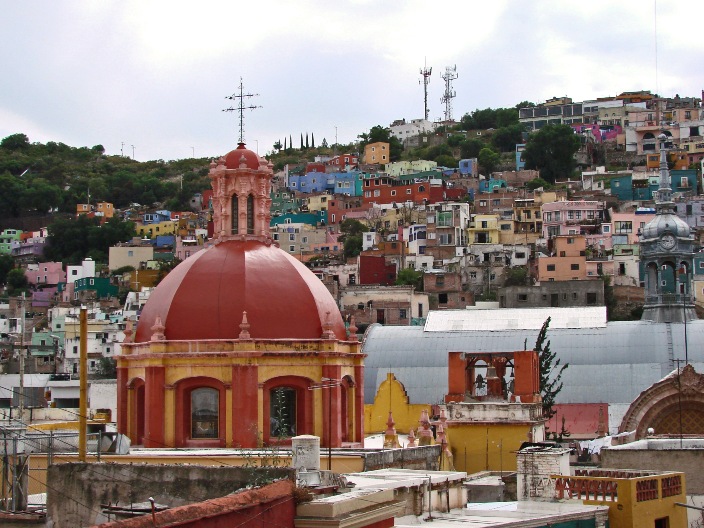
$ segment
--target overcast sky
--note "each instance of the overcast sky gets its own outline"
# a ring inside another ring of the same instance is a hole
[[[108,154],[133,154],[139,160],[219,156],[237,146],[237,115],[221,111],[231,103],[225,97],[235,92],[242,76],[246,92],[261,94],[247,102],[263,107],[245,113],[245,137],[249,147],[263,155],[290,134],[298,147],[301,133],[313,133],[317,144],[325,139],[345,143],[377,124],[388,126],[394,119],[423,117],[423,93],[419,72],[426,62],[432,69],[429,88],[430,119],[442,118],[443,71],[456,64],[454,118],[478,108],[513,106],[524,99],[538,103],[550,97],[567,95],[577,101],[643,89],[669,96],[700,96],[704,87],[704,40],[700,33],[702,0],[599,0],[585,1],[555,0],[430,1],[424,0],[280,0],[175,2],[171,1],[0,1],[0,138],[22,131],[34,142],[59,141],[75,147],[103,144]]]

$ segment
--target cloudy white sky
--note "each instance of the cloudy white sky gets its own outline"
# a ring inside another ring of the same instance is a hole
[[[263,107],[245,114],[248,147],[265,154],[276,140],[292,135],[297,147],[301,133],[313,133],[318,144],[325,139],[346,143],[376,124],[389,125],[394,119],[423,117],[423,92],[419,72],[425,61],[432,70],[429,89],[430,119],[442,118],[443,69],[456,64],[454,117],[478,108],[512,106],[523,100],[539,102],[554,96],[568,95],[576,101],[643,89],[666,95],[700,96],[704,87],[704,40],[700,35],[701,0],[554,0],[431,1],[423,0],[243,0],[186,2],[141,0],[131,1],[34,1],[0,0],[0,138],[22,131],[34,142],[58,141],[74,146],[104,145],[108,154],[133,154],[139,160],[218,156],[234,148],[238,136],[236,115],[222,112],[243,77],[246,91],[261,94],[250,102]]]

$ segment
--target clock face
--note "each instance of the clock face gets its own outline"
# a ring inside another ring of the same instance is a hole
[[[664,249],[671,249],[675,246],[676,242],[676,240],[674,236],[670,234],[666,234],[661,237],[660,243],[661,245]]]

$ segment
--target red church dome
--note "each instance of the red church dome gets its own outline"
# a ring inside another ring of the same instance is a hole
[[[259,169],[260,159],[256,153],[246,148],[245,143],[239,143],[236,149],[228,153],[225,157],[225,164],[227,169],[235,169],[240,168],[242,157],[245,157],[246,167],[247,168],[256,170]]]
[[[152,292],[140,316],[134,342],[150,341],[157,317],[161,317],[166,340],[239,339],[242,314],[246,310],[251,339],[320,339],[324,331],[323,326],[328,321],[336,339],[346,340],[346,331],[338,308],[332,296],[323,284],[308,268],[279,248],[258,241],[225,240],[192,256],[175,268]]]

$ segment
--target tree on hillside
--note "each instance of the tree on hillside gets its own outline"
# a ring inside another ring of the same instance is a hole
[[[576,166],[574,156],[580,148],[580,140],[569,125],[547,125],[529,136],[523,155],[526,169],[533,169],[540,170],[541,178],[553,184],[557,178],[568,178]]]
[[[568,368],[569,364],[560,365],[560,359],[556,357],[556,353],[550,350],[550,340],[546,342],[547,332],[551,319],[549,316],[543,324],[536,340],[534,350],[538,353],[539,359],[540,381],[540,389],[542,398],[543,416],[548,421],[555,413],[553,408],[557,396],[563,388],[563,383],[561,380],[564,370]]]
[[[370,133],[363,133],[357,136],[361,140],[359,146],[361,153],[367,144],[379,142],[385,142],[389,143],[389,157],[390,161],[398,161],[400,158],[403,151],[403,146],[400,140],[391,134],[390,129],[380,125],[376,125],[370,129]]]
[[[280,141],[281,140],[277,140],[273,145],[273,147],[275,151],[279,151],[282,149],[282,145]]]
[[[338,240],[343,242],[343,252],[345,258],[355,257],[361,253],[363,244],[362,235],[363,232],[369,231],[369,228],[359,221],[355,219],[346,219],[340,223],[340,230],[341,234],[338,238]]]
[[[423,291],[423,272],[417,271],[411,267],[407,267],[399,270],[396,278],[395,285],[409,285],[413,286],[418,291]]]
[[[7,170],[0,175],[0,188],[2,188],[0,195],[0,217],[6,217],[10,216],[15,217],[19,216],[21,211],[21,203],[25,190],[25,186],[19,178],[13,175]]]
[[[485,148],[486,144],[482,141],[476,138],[472,138],[465,141],[460,144],[460,154],[463,159],[477,158],[482,148]]]
[[[9,255],[0,255],[0,285],[6,285],[7,275],[14,267],[14,259]]]
[[[24,271],[20,268],[14,268],[7,273],[6,279],[6,283],[9,295],[15,295],[19,292],[26,289],[28,286],[28,280],[26,276]]]
[[[500,162],[500,155],[490,148],[486,147],[481,149],[478,156],[478,161],[481,168],[488,174],[492,173]]]
[[[5,137],[0,143],[0,148],[14,151],[19,150],[25,149],[30,146],[29,140],[28,136],[22,133],[18,133]]]
[[[315,144],[314,133],[311,133],[311,148],[315,148]]]
[[[510,152],[515,150],[515,146],[523,141],[524,126],[517,123],[511,125],[499,128],[494,133],[491,138],[492,144],[502,152]]]

